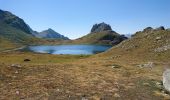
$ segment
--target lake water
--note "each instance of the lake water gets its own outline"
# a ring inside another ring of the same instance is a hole
[[[29,45],[28,50],[39,53],[43,53],[54,54],[63,54],[78,55],[87,55],[100,53],[105,51],[109,49],[110,47],[111,49],[111,46],[105,45],[60,45],[50,46],[42,45],[40,46],[30,46]]]

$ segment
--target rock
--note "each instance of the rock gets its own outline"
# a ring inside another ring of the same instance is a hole
[[[166,51],[170,49],[170,45],[166,45],[155,49],[154,51],[157,52],[162,52]]]
[[[144,29],[143,32],[148,32],[154,29],[152,27],[148,27]]]
[[[29,59],[24,59],[25,62],[32,61]]]
[[[162,26],[159,27],[154,30],[161,31],[159,30],[164,30],[166,29]]]
[[[21,65],[15,64],[13,64],[9,67],[20,68],[21,68]]]
[[[170,92],[170,69],[166,69],[163,73],[163,85],[165,89],[169,92]]]
[[[150,86],[150,84],[148,83],[143,83],[144,86]]]
[[[120,98],[120,95],[117,93],[115,93],[114,96],[116,98]]]
[[[15,74],[18,74],[20,72],[16,71],[15,70]]]
[[[21,94],[20,93],[17,89],[16,94],[17,95]]]
[[[122,66],[118,65],[115,64],[110,67],[114,68],[120,68]]]
[[[149,63],[137,65],[137,67],[144,68],[153,68],[154,64],[153,62],[147,62]]]
[[[161,39],[160,35],[159,37],[156,37],[156,40],[160,40]]]
[[[91,28],[91,33],[93,33],[105,31],[112,31],[112,29],[110,25],[103,22],[103,23],[93,25],[92,30]]]

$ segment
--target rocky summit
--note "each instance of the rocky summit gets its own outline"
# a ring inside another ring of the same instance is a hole
[[[110,25],[103,22],[103,23],[93,25],[92,30],[91,28],[91,33],[95,33],[105,31],[112,31],[112,29]]]

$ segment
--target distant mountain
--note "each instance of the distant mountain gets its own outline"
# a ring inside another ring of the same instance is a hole
[[[73,43],[80,44],[78,43],[85,44],[105,44],[114,45],[118,44],[124,40],[128,38],[123,35],[121,35],[112,30],[111,26],[107,24],[106,25],[103,21],[103,23],[93,25],[93,26],[90,33],[85,36],[82,37],[71,42]]]
[[[37,34],[36,36],[40,38],[54,39],[58,39],[69,40],[69,38],[62,35],[54,31],[54,30],[50,28],[47,30],[45,30]]]

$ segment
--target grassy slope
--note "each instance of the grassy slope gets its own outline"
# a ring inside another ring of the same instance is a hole
[[[137,59],[142,61],[155,61],[153,60],[157,61],[168,62],[170,59],[170,50],[168,49],[167,51],[161,52],[155,52],[155,49],[161,47],[170,45],[170,31],[164,30],[160,30],[162,31],[156,31],[141,33],[140,32],[130,39],[127,40],[123,42],[111,49],[107,52],[106,52],[101,55],[113,57],[115,56],[119,56],[125,59],[129,58],[128,61],[129,59],[133,60],[137,60]],[[157,40],[156,38],[160,38],[159,37],[161,38]]]

